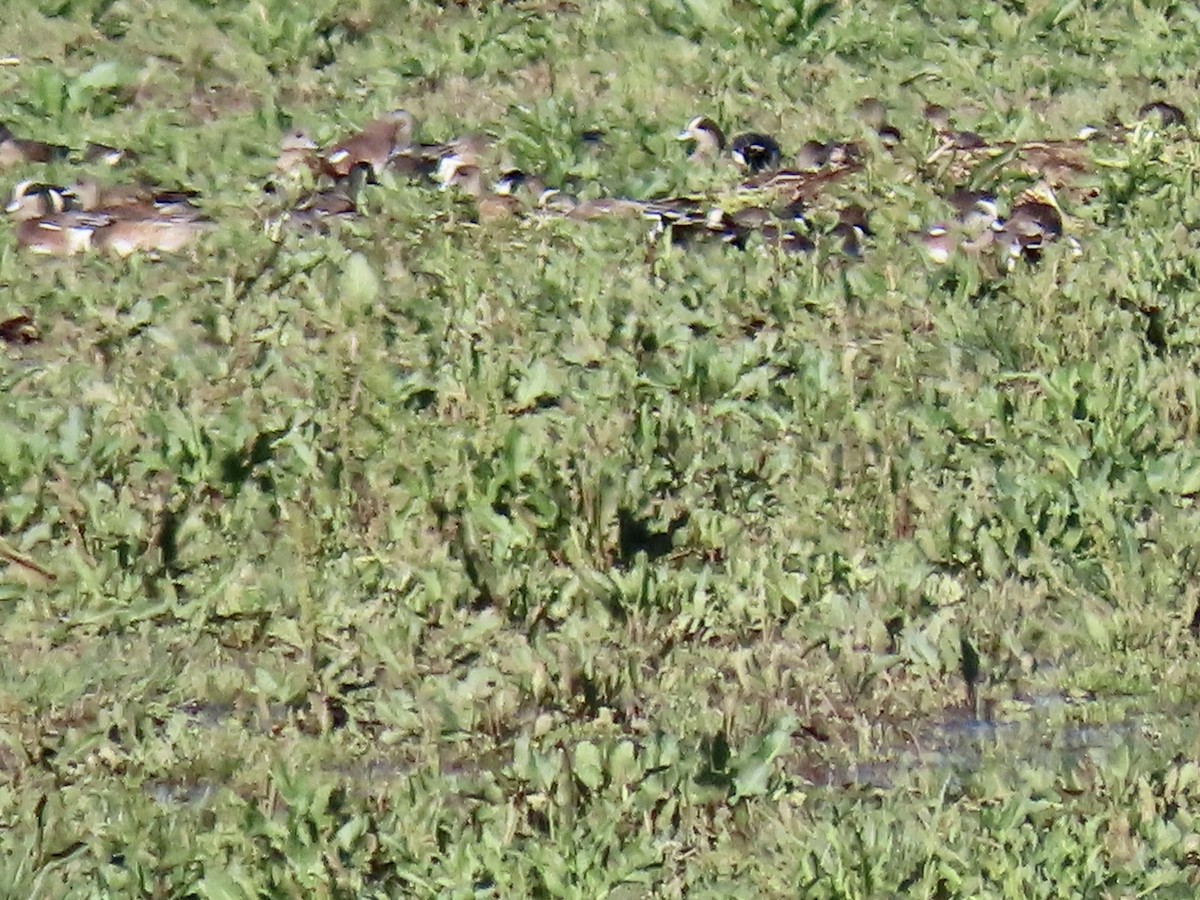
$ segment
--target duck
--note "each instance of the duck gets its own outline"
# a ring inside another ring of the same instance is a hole
[[[1010,268],[1015,261],[1022,258],[1032,262],[1040,258],[1042,249],[1048,244],[1062,236],[1064,231],[1064,219],[1053,192],[1043,181],[1018,196],[1007,219],[995,222],[993,239]]]
[[[958,236],[950,224],[942,223],[936,223],[917,235],[918,242],[928,258],[937,265],[946,265],[958,249],[960,241]]]
[[[917,235],[917,241],[928,258],[937,265],[945,265],[959,251],[975,254],[994,243],[994,231],[990,229],[975,233],[968,232],[958,221],[948,223],[936,223]]]
[[[922,116],[934,131],[937,134],[951,128],[952,118],[950,110],[941,104],[931,103],[925,103],[922,112]]]
[[[329,188],[310,192],[301,198],[285,215],[284,223],[293,228],[328,233],[329,222],[354,218],[359,214],[357,199],[362,188],[369,178],[370,170],[366,163],[355,167],[348,176]]]
[[[735,136],[730,143],[730,151],[736,162],[744,169],[753,175],[766,171],[778,169],[782,158],[780,146],[776,140],[769,135],[757,132],[747,132]]]
[[[855,115],[865,124],[876,129],[887,121],[887,110],[882,101],[875,97],[871,96],[862,99],[855,105]]]
[[[549,188],[541,177],[527,173],[520,169],[513,168],[503,171],[494,184],[494,191],[501,195],[527,198],[532,206],[536,204]]]
[[[46,163],[65,158],[69,153],[69,147],[33,140],[19,138],[14,135],[7,125],[0,124],[0,169],[10,168],[23,163]]]
[[[677,136],[677,140],[694,144],[688,159],[697,161],[717,159],[728,148],[737,164],[753,174],[778,167],[781,159],[779,143],[771,135],[755,132],[747,132],[736,135],[727,145],[725,134],[712,118],[705,116],[696,116]]]
[[[831,149],[826,143],[809,139],[802,144],[796,158],[797,165],[800,170],[808,172],[815,172],[825,167],[829,162],[831,155]]]
[[[939,140],[939,145],[926,161],[927,165],[949,152],[964,151],[968,152],[984,149],[991,146],[985,138],[973,131],[956,129],[950,111],[945,107],[938,104],[925,104],[923,115]]]
[[[987,148],[990,144],[983,136],[976,132],[968,130],[949,130],[937,133],[947,149],[959,151],[969,151]]]
[[[1062,217],[1054,206],[1038,201],[1030,201],[1014,207],[1008,219],[998,223],[993,239],[1005,257],[1011,261],[1023,258],[1029,261],[1040,259],[1042,248],[1062,235],[1063,227]]]
[[[471,165],[480,166],[483,158],[491,148],[493,141],[489,136],[481,134],[467,134],[444,143],[419,143],[397,148],[387,162],[387,170],[407,180],[419,182],[439,181],[438,172],[443,160],[452,157],[456,159],[459,165]]]
[[[846,158],[844,162],[815,171],[803,170],[780,170],[773,172],[765,172],[744,181],[738,188],[743,191],[770,192],[790,191],[791,195],[790,202],[802,205],[817,198],[830,186],[843,180],[853,173],[861,169],[863,163],[857,158]]]
[[[802,145],[796,159],[798,168],[805,172],[814,172],[830,167],[841,167],[860,160],[863,154],[862,148],[858,143],[836,141],[822,142],[810,139]]]
[[[777,249],[785,253],[810,253],[816,250],[816,244],[806,235],[776,224],[767,224],[760,231],[764,246]]]
[[[187,189],[163,189],[140,183],[132,183],[104,186],[94,179],[84,178],[78,180],[67,189],[81,210],[101,212],[127,217],[167,215],[199,217],[202,211],[194,202],[199,196],[198,192]]]
[[[475,203],[478,222],[483,223],[512,219],[522,211],[523,205],[520,199],[511,192],[500,193],[486,187],[482,170],[478,165],[454,155],[443,157],[438,168],[437,179],[441,182],[443,190],[458,190],[472,198]]]
[[[968,234],[976,236],[992,229],[999,217],[997,200],[994,194],[984,191],[974,191],[960,187],[947,196],[946,200],[954,211],[957,224]]]
[[[344,138],[326,151],[317,159],[320,172],[335,178],[346,178],[357,165],[364,164],[368,166],[373,177],[377,177],[398,150],[411,146],[415,130],[415,119],[406,109],[395,109],[367,124],[357,133]]]
[[[655,225],[651,233],[651,242],[657,242],[659,238],[665,236],[672,246],[687,248],[713,243],[725,244],[743,249],[751,230],[739,227],[729,220],[722,209],[716,206],[703,215],[674,218],[659,216],[654,217]]]
[[[759,230],[773,223],[775,219],[773,213],[764,207],[755,205],[744,207],[725,213],[724,217],[726,221],[737,227],[754,230]]]
[[[76,210],[59,212],[38,218],[24,220],[17,225],[16,232],[18,246],[34,254],[67,257],[89,250],[96,230],[109,225],[114,221],[111,216]]]
[[[1165,101],[1160,100],[1146,103],[1137,110],[1137,119],[1146,120],[1157,118],[1159,124],[1164,127],[1186,127],[1186,117],[1183,111],[1178,106]]]
[[[726,140],[724,133],[714,120],[705,116],[697,116],[691,120],[677,136],[677,141],[690,142],[694,145],[689,155],[689,160],[696,161],[715,160],[725,152]]]
[[[5,210],[16,222],[26,221],[65,211],[75,205],[75,199],[67,187],[25,180],[16,184]]]
[[[550,188],[543,191],[538,200],[538,211],[544,215],[564,217],[579,220],[595,220],[612,217],[644,215],[648,205],[644,202],[624,198],[604,197],[586,200],[581,200],[556,189]]]
[[[903,140],[903,136],[900,130],[888,121],[886,106],[876,97],[867,97],[856,103],[855,112],[856,116],[873,131],[883,146],[889,148],[899,145]]]
[[[828,232],[829,236],[839,241],[845,255],[855,259],[861,258],[862,241],[865,237],[872,236],[873,232],[869,225],[867,212],[860,204],[852,203],[839,210],[837,223]]]
[[[90,141],[85,144],[82,160],[86,163],[101,163],[108,166],[113,167],[126,163],[137,163],[140,159],[140,155],[131,150]]]
[[[578,134],[578,141],[581,148],[589,152],[598,152],[604,150],[606,143],[606,134],[604,130],[600,128],[589,128],[582,131]]]
[[[278,172],[284,175],[288,175],[313,168],[315,154],[319,150],[319,146],[304,129],[293,129],[285,134],[280,142],[280,151],[275,167]]]
[[[211,220],[188,215],[168,215],[145,217],[109,217],[110,221],[94,229],[93,247],[124,257],[140,252],[173,253],[178,252],[188,246],[202,234],[216,227]]]

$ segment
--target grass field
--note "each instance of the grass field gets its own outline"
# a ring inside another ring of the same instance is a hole
[[[917,168],[937,145],[921,109],[937,102],[991,140],[1059,138],[1165,98],[1196,119],[1200,14],[1187,2],[1003,2],[966,18],[959,3],[672,0],[555,4],[46,0],[5,10],[2,120],[16,133],[79,147],[90,139],[137,149],[136,175],[197,189],[220,229],[176,257],[43,259],[18,250],[10,223],[0,223],[0,321],[31,320],[0,347],[0,894],[15,897],[1192,897],[1200,887],[1200,732],[1197,728],[1200,495],[1200,148],[1188,131],[1138,127],[1125,142],[1089,145],[1088,201],[1063,194],[1068,234],[1038,263],[997,272],[964,255],[936,267],[907,236],[946,215],[950,179]],[[521,220],[477,225],[467,198],[388,178],[364,192],[365,217],[323,236],[272,230],[281,195],[265,193],[283,132],[300,125],[324,146],[397,105],[413,111],[430,141],[478,130],[495,135],[506,161],[593,196],[730,195],[732,167],[690,165],[675,135],[696,114],[775,134],[787,151],[811,137],[864,139],[854,106],[867,95],[883,100],[906,140],[833,191],[870,209],[874,234],[856,261],[821,240],[814,255],[650,243],[644,221]],[[5,179],[73,180],[80,167],[63,161],[2,172]],[[1009,199],[1029,184],[1001,165],[973,179]],[[577,140],[586,129],[604,130],[600,150]]]

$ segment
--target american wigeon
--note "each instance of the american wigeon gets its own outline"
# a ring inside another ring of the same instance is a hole
[[[211,220],[190,216],[164,215],[149,218],[135,217],[111,217],[109,222],[96,228],[92,241],[93,247],[125,257],[140,252],[176,253],[187,247],[201,235],[216,226]]]
[[[41,217],[64,211],[71,207],[72,198],[68,189],[61,186],[37,182],[30,180],[24,180],[15,185],[5,211],[16,221],[24,221]]]
[[[80,209],[121,215],[127,218],[163,215],[200,217],[202,211],[194,202],[199,196],[198,192],[185,189],[166,189],[140,183],[129,183],[113,185],[103,185],[91,178],[81,178],[68,187],[68,195],[76,200]]]
[[[855,105],[855,115],[863,122],[872,128],[878,128],[887,121],[887,109],[883,102],[875,97],[865,97]]]
[[[40,141],[17,138],[6,125],[0,124],[0,169],[8,168],[25,163],[45,163],[66,158],[70,151],[67,147]]]
[[[280,152],[276,162],[276,170],[282,174],[290,174],[313,168],[318,145],[304,129],[293,129],[285,134],[280,142]]]
[[[600,151],[605,147],[606,135],[603,129],[595,128],[590,128],[580,132],[578,138],[579,142],[583,149],[592,152]]]
[[[356,166],[363,164],[368,165],[373,176],[378,176],[398,150],[411,146],[415,129],[415,119],[407,110],[399,109],[389,112],[367,124],[358,133],[348,136],[334,145],[319,158],[320,170],[336,178],[346,178]]]
[[[700,209],[696,214],[664,215],[647,214],[655,223],[651,233],[651,240],[656,243],[661,239],[665,239],[669,245],[685,248],[698,247],[711,244],[722,244],[743,249],[752,229],[739,227],[729,219],[721,208],[714,207],[707,210]]]
[[[494,185],[494,190],[497,194],[527,199],[531,205],[536,205],[548,188],[543,178],[527,173],[519,169],[508,169],[501,173]]]
[[[441,181],[438,172],[443,160],[452,157],[456,159],[459,165],[473,165],[483,168],[483,162],[495,141],[488,135],[480,133],[469,133],[443,143],[411,143],[397,148],[387,162],[387,169],[394,174],[411,181],[425,182],[431,180]]]
[[[993,228],[999,216],[997,200],[993,193],[982,191],[974,191],[964,188],[958,188],[945,198],[955,212],[956,221],[963,231],[971,235],[978,235]]]
[[[760,231],[764,246],[776,249],[785,253],[811,253],[816,249],[816,245],[807,235],[776,224],[767,224]]]
[[[969,254],[976,254],[994,243],[995,233],[991,228],[977,233],[969,232],[960,222],[936,223],[914,236],[928,258],[936,264],[944,265],[960,251]]]
[[[458,190],[472,198],[476,206],[477,218],[481,223],[514,218],[523,208],[522,202],[510,193],[501,193],[488,189],[481,168],[472,162],[453,154],[443,158],[438,168],[437,178],[442,184],[443,190]]]
[[[19,246],[35,254],[67,257],[90,249],[95,231],[112,223],[112,217],[81,211],[63,211],[39,218],[25,220],[19,223],[16,229],[17,242]]]
[[[689,156],[691,160],[713,160],[717,158],[725,151],[726,141],[724,133],[714,120],[705,116],[697,116],[691,120],[683,130],[677,136],[677,140],[692,143],[693,147]]]
[[[873,234],[869,225],[867,212],[860,204],[852,203],[839,210],[837,223],[828,232],[830,237],[838,241],[844,254],[856,259],[861,257],[862,245],[864,238]]]
[[[751,174],[755,174],[779,168],[782,156],[780,145],[772,136],[757,132],[747,132],[735,136],[730,143],[730,151],[736,162]]]
[[[1157,119],[1159,124],[1165,127],[1186,127],[1186,117],[1182,109],[1171,103],[1159,100],[1144,104],[1137,112],[1137,119],[1142,120]]]
[[[863,148],[859,143],[837,141],[821,142],[810,139],[802,145],[797,157],[797,164],[800,169],[806,171],[814,171],[829,167],[842,167],[861,160],[863,156]]]
[[[365,183],[369,180],[370,170],[366,163],[354,168],[347,178],[340,180],[329,188],[308,192],[286,213],[284,223],[291,228],[326,233],[331,222],[352,219],[358,215],[358,196]]]
[[[83,159],[84,163],[100,163],[113,167],[126,163],[137,163],[140,159],[140,155],[129,149],[115,147],[100,143],[88,142],[84,147]]]
[[[1046,245],[1062,236],[1064,232],[1064,219],[1053,191],[1043,181],[1018,196],[1007,219],[996,222],[994,229],[994,241],[1009,266],[1018,259],[1037,261]]]
[[[623,216],[639,216],[643,214],[647,206],[644,202],[621,198],[606,197],[581,200],[555,189],[546,189],[539,198],[538,203],[539,211],[545,214],[581,220],[592,220]]]
[[[888,121],[887,114],[887,109],[883,102],[874,97],[866,97],[855,106],[855,115],[876,134],[883,146],[888,147],[894,147],[902,142],[903,136],[899,129]]]
[[[942,223],[936,223],[917,235],[917,239],[920,246],[930,260],[939,265],[944,265],[950,261],[958,247],[959,238],[956,232],[950,225]]]

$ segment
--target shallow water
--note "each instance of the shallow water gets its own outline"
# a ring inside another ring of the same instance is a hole
[[[1000,718],[980,718],[960,706],[933,720],[906,723],[891,730],[894,736],[873,748],[869,758],[846,765],[818,764],[803,766],[803,778],[815,787],[831,789],[870,788],[885,790],[900,788],[915,775],[942,778],[948,783],[960,783],[989,766],[1039,766],[1054,772],[1070,771],[1088,759],[1103,765],[1105,755],[1121,748],[1175,752],[1200,742],[1200,716],[1191,710],[1173,711],[1117,708],[1098,700],[1069,698],[1058,693],[1027,697],[1017,714]],[[366,760],[331,765],[327,772],[352,790],[372,795],[386,784],[411,778],[420,768],[410,747],[397,747]],[[230,704],[189,703],[177,708],[197,728],[206,730],[238,725],[249,730],[276,731],[294,723],[296,711],[277,703],[264,710],[239,710]],[[164,806],[202,808],[210,804],[226,786],[211,779],[180,779],[147,781],[144,791]],[[437,770],[447,776],[467,776],[473,772],[500,771],[506,762],[502,754],[493,751],[482,758],[444,760]]]

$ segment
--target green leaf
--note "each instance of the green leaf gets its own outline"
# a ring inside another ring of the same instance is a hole
[[[609,764],[609,773],[613,784],[628,785],[638,780],[641,776],[641,770],[638,764],[636,747],[632,741],[625,740],[617,744],[610,755]]]
[[[785,716],[767,735],[762,738],[758,745],[744,760],[740,760],[733,783],[734,795],[738,798],[757,796],[766,793],[770,777],[776,758],[790,747],[793,732],[797,724],[796,716]]]
[[[363,253],[355,252],[348,257],[342,271],[340,287],[343,302],[351,308],[369,305],[378,298],[380,291],[380,282],[378,276]]]
[[[215,868],[206,871],[204,877],[196,887],[198,894],[208,900],[245,900],[249,896],[230,874]]]
[[[521,377],[514,392],[514,402],[520,408],[530,408],[542,400],[556,397],[561,393],[563,382],[562,373],[552,366],[544,359],[536,359]]]
[[[575,746],[573,761],[573,770],[576,777],[587,787],[592,790],[596,790],[602,786],[604,779],[604,769],[599,749],[595,744],[589,741],[583,741]]]

